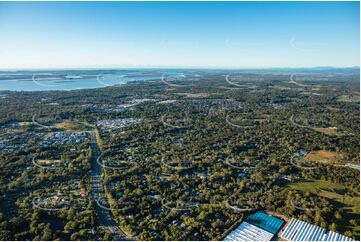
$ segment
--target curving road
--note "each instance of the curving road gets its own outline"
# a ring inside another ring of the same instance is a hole
[[[94,206],[95,206],[96,218],[98,222],[103,228],[106,232],[110,234],[114,240],[129,240],[132,238],[127,237],[120,229],[115,222],[111,216],[111,211],[103,208],[99,205],[99,201],[106,201],[104,194],[103,182],[101,174],[101,167],[98,163],[97,160],[99,156],[99,149],[98,145],[96,141],[94,132],[91,132],[91,140],[90,144],[92,149],[92,157],[91,161],[92,169],[91,173],[92,179],[92,194],[95,201]]]

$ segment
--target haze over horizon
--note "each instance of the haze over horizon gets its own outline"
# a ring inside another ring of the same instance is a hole
[[[208,68],[212,69],[231,68],[292,68],[315,67],[360,67],[360,46],[359,2],[214,2],[208,3],[194,2],[28,2],[0,2],[0,33],[6,33],[0,40],[0,69],[32,69],[143,68]]]
[[[85,70],[83,71],[92,70],[124,70],[131,69],[138,70],[136,69],[143,70],[141,69],[148,70],[171,70],[175,69],[184,70],[244,70],[286,70],[307,69],[307,70],[316,69],[360,69],[360,66],[346,66],[342,67],[334,66],[321,66],[299,67],[286,67],[288,66],[282,67],[213,67],[181,66],[161,66],[157,67],[149,66],[126,66],[118,67],[113,67],[39,67],[17,68],[0,68],[1,73],[2,72],[29,71],[60,71],[65,70],[63,71],[70,70],[78,71]]]

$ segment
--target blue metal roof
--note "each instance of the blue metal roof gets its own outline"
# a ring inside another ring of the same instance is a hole
[[[284,223],[284,221],[280,219],[263,212],[259,211],[249,216],[246,220],[247,222],[257,226],[273,234],[276,234],[280,228],[281,228]]]

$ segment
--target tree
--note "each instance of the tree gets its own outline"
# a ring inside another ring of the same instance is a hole
[[[76,214],[76,210],[75,212],[74,208],[70,208],[68,211],[67,218],[68,220],[72,220]]]
[[[343,234],[348,237],[352,237],[352,232],[351,231],[347,231]]]
[[[348,222],[354,226],[357,226],[358,224],[356,220],[354,219],[352,219]]]
[[[43,240],[47,241],[52,240],[52,231],[50,227],[50,224],[49,223],[45,226],[42,237],[41,236],[41,240]]]
[[[103,235],[103,240],[108,241],[110,240],[110,236],[109,233],[105,232],[104,237]]]
[[[331,223],[330,227],[329,225],[329,230],[334,231],[334,233],[337,229],[336,224],[335,223]]]
[[[338,211],[335,212],[335,217],[337,220],[341,220],[342,218],[342,214]]]
[[[71,241],[72,239],[73,241],[78,239],[79,237],[79,232],[76,232],[74,233],[70,236]]]

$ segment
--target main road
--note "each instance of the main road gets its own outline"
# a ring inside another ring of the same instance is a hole
[[[92,180],[92,193],[95,203],[95,210],[98,223],[102,226],[105,231],[111,235],[113,239],[118,241],[121,240],[131,240],[132,238],[126,236],[120,229],[115,222],[111,216],[111,210],[107,201],[104,195],[104,186],[102,176],[102,167],[98,164],[97,160],[99,156],[99,148],[95,136],[94,131],[90,132],[91,139],[90,143],[92,151],[91,164],[92,168],[91,172]]]

